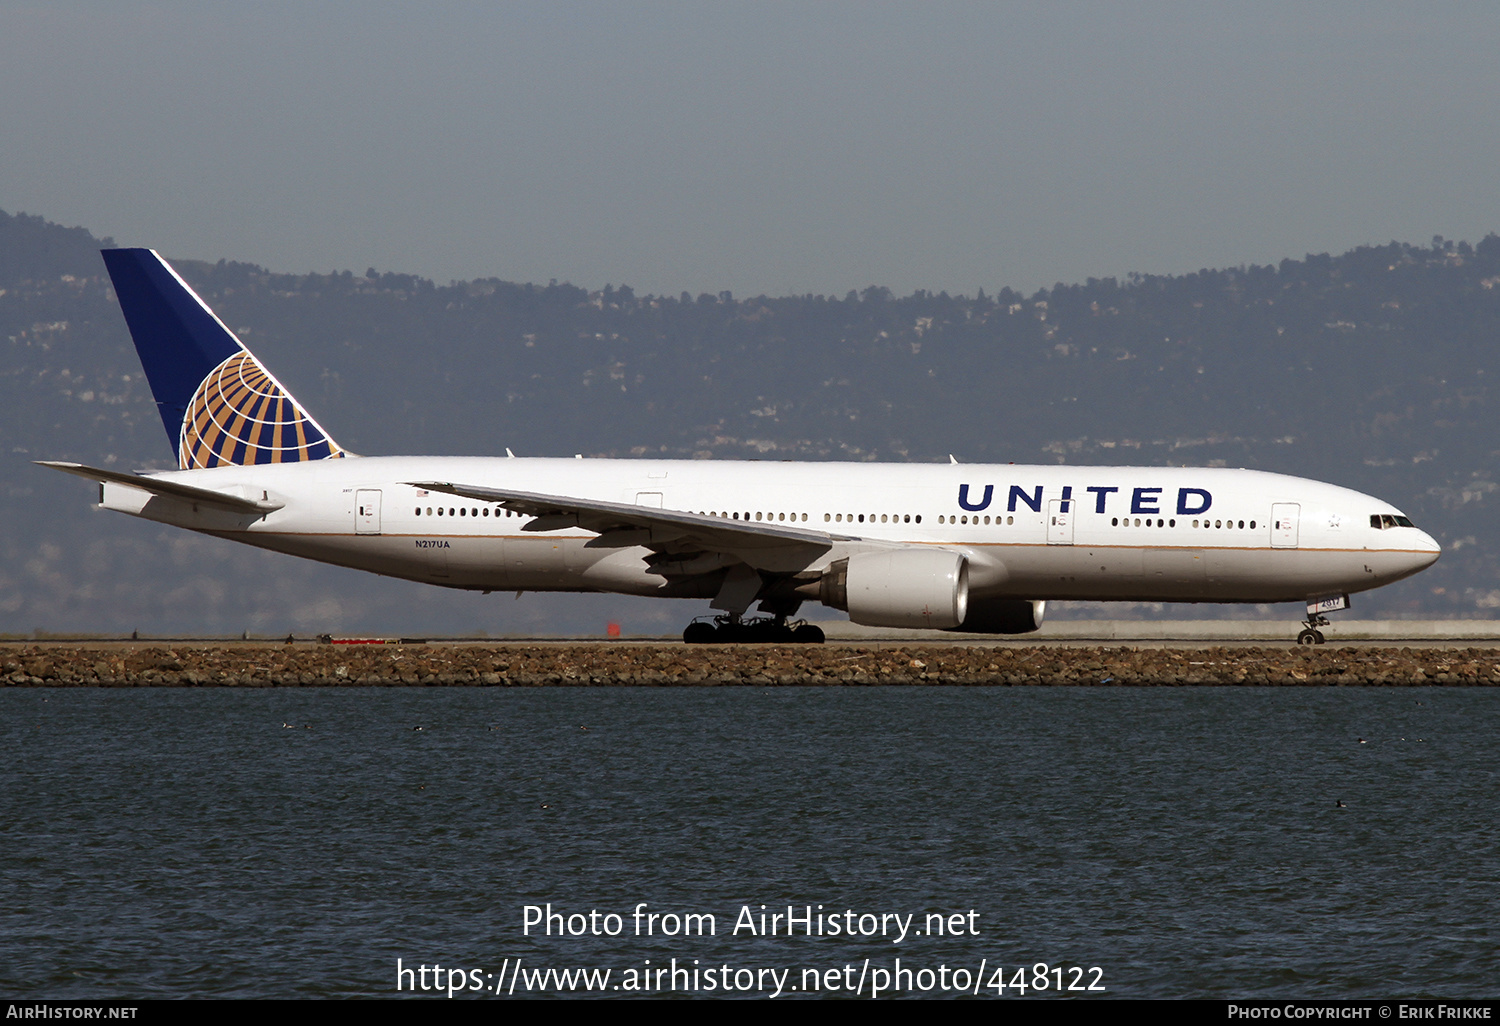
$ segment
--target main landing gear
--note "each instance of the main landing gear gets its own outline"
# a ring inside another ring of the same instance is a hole
[[[815,625],[802,621],[788,624],[785,614],[746,620],[737,615],[731,614],[696,619],[683,631],[683,641],[688,644],[731,643],[821,644],[826,640],[823,631]]]

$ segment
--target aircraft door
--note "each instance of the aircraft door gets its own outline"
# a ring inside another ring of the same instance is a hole
[[[356,534],[365,535],[379,535],[381,531],[381,490],[357,490],[356,495]]]
[[[1300,505],[1295,503],[1279,503],[1272,506],[1272,528],[1271,545],[1275,548],[1298,548]]]
[[[1055,499],[1048,502],[1047,543],[1051,545],[1073,545],[1074,539],[1073,514],[1071,508],[1073,504],[1072,500]]]

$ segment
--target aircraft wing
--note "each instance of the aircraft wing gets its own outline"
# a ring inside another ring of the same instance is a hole
[[[838,542],[863,540],[856,537],[778,523],[728,519],[698,513],[576,497],[552,495],[456,483],[454,482],[405,482],[414,487],[497,504],[518,513],[537,518],[521,529],[528,531],[549,531],[575,526],[606,536],[610,532],[645,532],[649,537],[629,538],[628,543],[661,548],[673,543],[726,552],[744,553],[748,550],[808,546],[825,551]]]
[[[125,485],[166,497],[202,504],[236,513],[264,515],[282,508],[284,504],[254,500],[213,490],[162,479],[124,472],[107,470],[70,462],[56,461],[33,461],[38,464],[101,483],[107,482]]]

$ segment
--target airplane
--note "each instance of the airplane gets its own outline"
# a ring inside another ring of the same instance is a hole
[[[684,642],[823,642],[819,627],[791,619],[807,601],[845,612],[856,625],[999,635],[1036,631],[1051,600],[1250,603],[1307,602],[1299,644],[1323,644],[1327,612],[1349,607],[1349,595],[1407,578],[1439,559],[1439,544],[1391,504],[1343,487],[1280,474],[1225,468],[909,464],[552,458],[357,456],[341,447],[155,250],[108,249],[102,254],[174,451],[179,470],[136,474],[52,460],[39,463],[98,482],[102,508],[292,555],[438,586],[483,591],[566,591],[709,599],[712,613],[686,626]]]

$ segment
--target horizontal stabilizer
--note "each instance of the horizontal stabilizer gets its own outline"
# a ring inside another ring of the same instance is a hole
[[[101,483],[107,482],[125,485],[163,496],[211,506],[232,512],[264,515],[282,508],[283,504],[249,499],[187,484],[146,476],[91,467],[76,463],[56,461],[33,461],[38,464]]]

